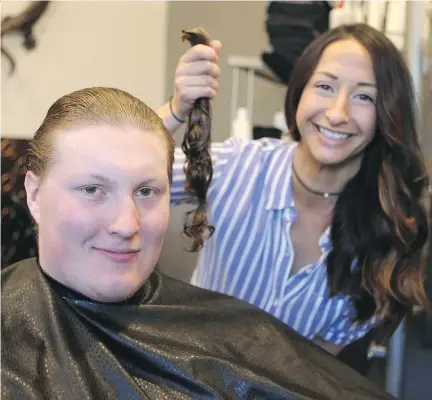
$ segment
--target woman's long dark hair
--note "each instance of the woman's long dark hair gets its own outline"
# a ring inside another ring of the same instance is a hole
[[[314,71],[325,48],[333,42],[353,38],[366,48],[372,60],[378,91],[376,106],[377,123],[375,137],[366,149],[360,170],[348,183],[336,203],[331,228],[332,249],[327,258],[328,282],[331,295],[342,293],[351,296],[357,312],[356,320],[364,321],[377,312],[383,317],[401,317],[414,305],[430,308],[424,289],[425,266],[421,259],[421,253],[428,234],[426,213],[421,203],[421,196],[428,182],[425,166],[418,142],[416,114],[416,107],[410,73],[399,51],[384,34],[365,24],[341,26],[322,34],[309,46],[298,60],[293,70],[285,103],[285,110],[288,128],[295,141],[300,141],[301,137],[296,122],[296,112],[303,90]],[[351,269],[353,261],[360,268]]]
[[[196,209],[186,213],[183,232],[188,237],[192,239],[191,252],[197,251],[201,249],[205,239],[209,238],[214,232],[214,227],[208,223],[206,209],[206,199],[208,189],[212,179],[213,171],[211,157],[209,149],[211,141],[211,111],[210,100],[207,98],[199,98],[195,102],[191,112],[188,118],[187,127],[182,145],[182,149],[186,156],[186,162],[184,168],[186,177],[185,186],[185,190],[190,193],[198,199],[198,205]],[[182,31],[182,40],[188,40],[192,46],[199,44],[209,45],[210,39],[207,33],[202,28],[197,28],[192,30]]]

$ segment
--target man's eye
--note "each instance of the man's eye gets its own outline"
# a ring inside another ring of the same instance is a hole
[[[103,193],[101,189],[96,186],[86,186],[80,189],[87,195],[95,196],[96,195],[102,195]]]
[[[137,193],[138,197],[143,197],[141,198],[149,197],[155,194],[156,190],[153,188],[148,187],[144,187],[144,188],[139,189]]]

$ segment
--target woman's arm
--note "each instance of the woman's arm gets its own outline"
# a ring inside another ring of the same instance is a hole
[[[183,123],[177,120],[173,115],[170,109],[170,103],[168,102],[161,107],[156,111],[158,115],[162,120],[164,125],[171,134],[174,134],[176,131]],[[181,114],[180,113],[176,114],[176,115],[180,116]],[[184,120],[184,116],[180,119]],[[175,112],[173,108],[173,112],[176,113],[176,110]]]
[[[180,59],[175,72],[174,92],[172,99],[157,110],[157,113],[162,120],[166,128],[173,134],[187,117],[192,109],[194,103],[198,98],[205,97],[212,99],[217,96],[219,89],[219,83],[220,69],[218,64],[221,45],[220,41],[211,41],[210,46],[198,45],[194,46],[187,50]]]
[[[379,323],[379,317],[376,315],[367,321],[362,323],[358,321],[353,321],[354,310],[351,304],[347,301],[345,308],[338,319],[330,326],[314,338],[312,341],[330,353],[336,356],[342,351],[345,346],[362,338],[373,328]]]
[[[316,344],[325,350],[329,353],[335,356],[336,356],[342,351],[345,346],[343,345],[337,345],[333,343],[331,343],[320,338],[318,338],[314,340],[315,345]]]

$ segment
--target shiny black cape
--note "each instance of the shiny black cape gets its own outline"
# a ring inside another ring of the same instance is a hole
[[[107,304],[92,301],[56,282],[43,273],[35,259],[28,259],[2,270],[2,399],[190,399],[329,399],[342,400],[365,399],[369,400],[390,398],[358,374],[269,315],[244,302],[172,279],[157,271],[153,272],[140,291],[131,299],[123,303]]]

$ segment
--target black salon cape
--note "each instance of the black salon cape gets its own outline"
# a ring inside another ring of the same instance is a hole
[[[244,302],[172,279],[157,271],[153,272],[143,287],[132,299],[123,303],[107,304],[92,301],[54,281],[43,273],[35,259],[28,259],[2,270],[2,324],[1,373],[2,399],[97,399],[323,399],[345,400],[360,399],[370,400],[390,398],[362,377],[325,352],[298,335],[271,316]]]

